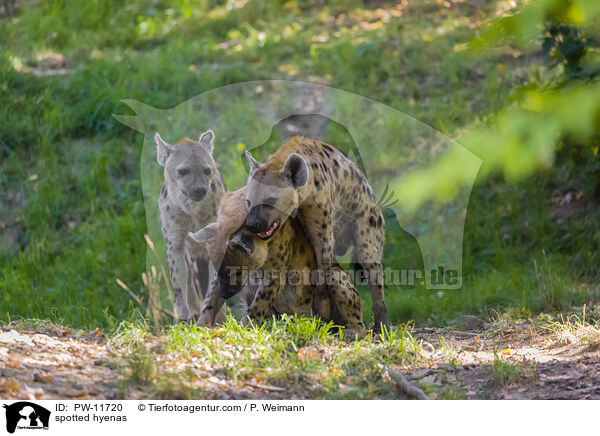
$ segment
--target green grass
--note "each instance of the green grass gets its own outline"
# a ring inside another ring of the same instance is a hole
[[[559,320],[550,320],[542,327],[546,330],[550,332],[553,340],[558,345],[572,345],[589,347],[591,349],[597,349],[600,345],[600,322],[598,319],[598,314],[591,314],[586,321],[586,315],[584,310],[583,314],[572,314],[565,319],[562,315]]]
[[[515,383],[519,381],[523,378],[523,368],[519,365],[510,364],[502,361],[498,359],[496,359],[492,368],[493,370],[493,378],[497,386],[502,387],[506,385]]]
[[[446,9],[433,0],[411,2],[398,13],[392,7],[366,2],[319,2],[309,7],[303,2],[251,1],[227,8],[210,1],[172,0],[138,0],[130,2],[111,0],[29,2],[12,17],[0,17],[0,31],[4,36],[0,48],[0,222],[0,319],[45,318],[82,328],[116,325],[136,311],[130,296],[114,282],[117,277],[137,292],[144,289],[141,276],[145,269],[146,243],[143,236],[147,232],[139,166],[143,137],[120,124],[110,115],[132,113],[118,100],[129,97],[159,108],[169,108],[207,90],[240,81],[281,78],[318,82],[373,98],[420,119],[442,132],[458,139],[465,129],[488,121],[522,85],[537,82],[545,73],[537,52],[515,56],[500,50],[473,59],[460,49],[496,11],[495,1],[478,6],[464,1]],[[598,298],[600,219],[597,206],[558,222],[549,201],[557,190],[583,191],[583,203],[593,205],[593,193],[578,169],[560,161],[550,170],[515,183],[493,178],[475,185],[467,213],[464,243],[464,289],[440,293],[419,288],[386,289],[391,322],[399,325],[411,320],[421,323],[443,324],[464,312],[487,317],[507,307],[523,307],[534,312],[560,310]],[[389,220],[384,264],[421,268],[420,252],[415,240]],[[36,56],[49,50],[66,56],[68,75],[35,76]],[[235,333],[259,339],[275,326]],[[281,358],[290,351],[282,344],[264,354]],[[371,319],[370,298],[362,289],[365,319]],[[191,336],[169,331],[169,341],[192,341]],[[343,141],[343,135],[332,132],[333,140]],[[302,332],[297,332],[299,342],[307,340]],[[227,161],[221,167],[234,168]]]
[[[7,323],[7,327],[20,331],[48,332],[65,329],[60,323],[56,324],[48,320],[42,319],[26,319],[20,318],[18,319],[12,320]]]
[[[492,368],[492,381],[496,387],[501,387],[522,382],[526,380],[533,380],[535,377],[535,365],[526,366],[522,364],[517,364],[505,362],[497,358],[494,361]]]
[[[185,325],[168,327],[161,337],[152,336],[144,325],[139,323],[123,323],[109,342],[110,347],[122,357],[123,386],[136,386],[158,397],[197,398],[205,398],[207,387],[201,382],[210,374],[239,387],[249,382],[284,388],[290,393],[302,394],[310,391],[312,398],[369,398],[379,396],[396,388],[382,378],[383,365],[407,365],[425,361],[427,354],[421,344],[412,337],[410,327],[404,324],[396,331],[375,342],[372,337],[352,343],[342,341],[337,333],[333,333],[331,324],[322,323],[312,318],[288,317],[249,328],[244,328],[230,316],[224,326],[214,329]]]

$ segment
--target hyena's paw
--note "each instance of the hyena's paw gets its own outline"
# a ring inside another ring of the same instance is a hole
[[[362,339],[366,336],[366,329],[363,327],[354,327],[350,328],[345,328],[341,330],[342,337],[345,342],[350,342]]]
[[[225,305],[221,307],[215,318],[215,325],[220,325],[225,323],[227,319],[227,313]]]
[[[243,327],[246,327],[250,325],[251,321],[250,315],[246,314],[241,318],[240,323]]]
[[[204,312],[202,312],[197,318],[196,322],[198,326],[205,327],[214,327],[213,323],[211,319],[212,317],[208,314]]]
[[[384,342],[389,339],[391,333],[399,329],[398,328],[397,326],[392,325],[388,327],[390,328],[384,328],[379,331],[375,331],[375,329],[373,329],[373,342]]]
[[[387,320],[383,321],[380,320],[376,321],[373,327],[373,333],[382,335],[381,334],[385,335],[387,333],[385,332],[390,332],[396,329],[397,329],[397,327],[391,326]]]
[[[196,324],[197,320],[197,317],[190,317],[192,318],[183,319],[175,318],[173,324],[173,325],[186,324]]]

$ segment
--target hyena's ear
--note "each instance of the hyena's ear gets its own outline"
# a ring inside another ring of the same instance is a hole
[[[160,166],[164,166],[169,155],[173,148],[170,144],[163,140],[158,132],[156,132],[154,137],[157,148],[157,160]]]
[[[212,242],[215,238],[217,231],[218,227],[216,221],[195,232],[189,232],[188,235],[191,239],[198,243],[202,243],[207,244]]]
[[[309,169],[307,164],[303,157],[298,154],[292,152],[288,157],[280,173],[289,180],[294,188],[297,189],[305,186],[308,182]]]
[[[245,155],[248,161],[250,168],[250,173],[251,173],[257,169],[260,165],[260,163],[255,159],[253,157],[249,151],[247,149],[245,152]]]
[[[212,129],[208,129],[208,130],[201,134],[200,138],[199,139],[200,144],[204,146],[212,153],[214,148],[214,140],[215,136],[213,131]]]

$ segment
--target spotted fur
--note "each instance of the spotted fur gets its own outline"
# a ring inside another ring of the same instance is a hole
[[[317,264],[320,269],[329,269],[336,265],[334,256],[344,254],[349,248],[353,248],[353,259],[356,265],[365,271],[371,292],[376,332],[388,325],[387,308],[384,297],[383,274],[381,263],[384,242],[385,224],[377,198],[366,178],[354,163],[341,152],[329,144],[299,136],[295,136],[289,140],[263,164],[258,163],[248,152],[247,157],[250,164],[250,172],[246,194],[248,213],[246,228],[256,234],[266,236],[271,229],[281,227],[289,217],[296,214],[306,231],[317,255]]]
[[[360,297],[348,273],[337,264],[331,265],[330,274],[324,284],[313,282],[311,276],[317,267],[314,249],[299,220],[294,218],[287,220],[272,238],[264,240],[246,230],[242,224],[244,216],[238,213],[233,217],[225,217],[220,211],[218,225],[211,230],[214,235],[218,232],[218,227],[226,228],[228,239],[216,277],[208,291],[199,321],[203,325],[214,325],[215,315],[227,297],[234,295],[244,289],[248,307],[246,314],[242,319],[242,323],[259,323],[269,317],[283,314],[316,315],[326,321],[332,320],[338,325],[344,326],[344,338],[359,338],[365,336],[365,328],[362,321]],[[233,195],[224,197],[221,208],[238,204],[232,210],[244,211],[245,187]],[[248,279],[251,272],[263,277],[253,286]],[[278,272],[267,279],[266,273]],[[222,244],[213,239],[213,247]],[[239,228],[231,233],[232,227]]]
[[[174,297],[175,310],[178,321],[185,321],[196,318],[200,312],[202,303],[202,293],[206,291],[211,276],[208,253],[204,244],[198,244],[186,235],[191,232],[203,227],[216,219],[218,207],[225,190],[225,186],[212,155],[215,134],[210,129],[201,135],[198,141],[185,138],[173,146],[163,140],[157,132],[155,136],[158,163],[164,167],[164,181],[158,201],[162,232],[167,250],[167,257]]]

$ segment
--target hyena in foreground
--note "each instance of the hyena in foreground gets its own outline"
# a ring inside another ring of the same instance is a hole
[[[166,142],[156,133],[157,158],[159,165],[164,166],[164,181],[158,201],[162,231],[167,250],[167,256],[174,296],[175,310],[178,321],[187,321],[198,317],[202,304],[201,292],[206,292],[211,274],[207,251],[204,244],[199,244],[188,237],[188,233],[204,227],[216,219],[219,204],[226,189],[212,155],[214,144],[214,134],[211,129],[201,135],[197,142],[186,137],[173,146]]]
[[[199,325],[214,326],[216,315],[226,300],[244,289],[248,309],[241,322],[245,325],[249,322],[260,323],[271,316],[285,314],[316,315],[325,321],[332,321],[336,324],[344,327],[343,334],[346,339],[363,338],[366,332],[361,315],[361,300],[348,273],[336,264],[331,266],[327,277],[318,277],[316,258],[314,249],[298,219],[291,218],[282,224],[276,235],[266,241],[248,231],[241,225],[246,217],[245,199],[246,187],[223,197],[218,221],[191,235],[196,241],[208,243],[211,258],[222,255],[217,274],[206,295],[203,309],[198,321]],[[255,283],[249,275],[259,273]]]
[[[248,213],[245,228],[265,241],[274,236],[291,215],[297,214],[314,248],[319,269],[329,269],[336,264],[334,254],[340,255],[345,253],[349,247],[353,247],[353,263],[363,270],[368,278],[372,300],[376,333],[381,330],[381,326],[388,327],[387,308],[384,298],[383,275],[381,263],[383,251],[385,229],[383,216],[377,199],[367,180],[355,164],[337,149],[320,141],[296,136],[289,140],[263,164],[256,161],[249,152],[245,152],[250,165],[250,171],[246,194]]]

